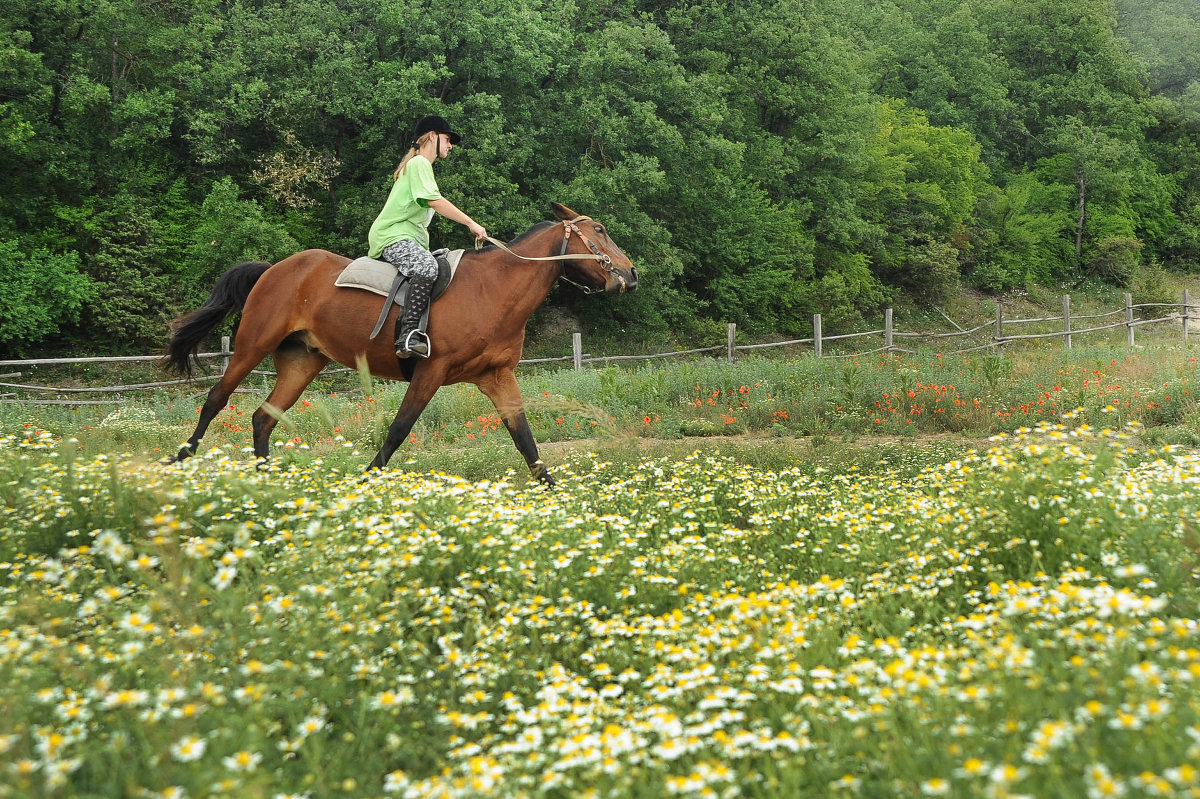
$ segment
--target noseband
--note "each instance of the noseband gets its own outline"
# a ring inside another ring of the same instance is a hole
[[[600,262],[606,274],[615,278],[620,284],[620,293],[626,293],[627,281],[616,269],[610,256],[602,252],[580,229],[577,224],[584,220],[595,222],[589,216],[579,216],[572,220],[563,220],[563,239],[559,255],[555,256],[535,257],[522,256],[514,252],[503,243],[489,236],[486,240],[508,253],[523,260],[538,261],[595,260]],[[567,249],[572,234],[578,235],[589,249],[592,254],[567,254]],[[564,273],[560,278],[578,287],[587,295],[598,291],[568,278]]]

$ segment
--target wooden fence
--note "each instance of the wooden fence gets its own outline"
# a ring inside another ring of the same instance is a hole
[[[1185,289],[1180,303],[1133,303],[1131,294],[1124,294],[1124,307],[1100,314],[1072,315],[1070,295],[1062,296],[1062,315],[1036,318],[1005,318],[1002,302],[995,303],[995,319],[966,330],[947,318],[957,329],[949,332],[908,332],[895,330],[892,308],[885,309],[883,329],[824,336],[821,313],[812,315],[813,337],[756,344],[736,344],[737,326],[729,323],[726,343],[715,346],[651,354],[595,356],[584,353],[581,333],[573,334],[572,355],[558,358],[523,359],[521,365],[569,363],[577,370],[587,365],[700,356],[722,357],[735,364],[738,354],[784,347],[810,347],[814,357],[855,358],[878,353],[914,354],[918,351],[897,345],[897,341],[939,344],[950,342],[966,344],[953,350],[937,350],[942,357],[991,349],[1002,356],[1008,343],[1062,337],[1064,348],[1071,349],[1076,336],[1125,327],[1127,346],[1135,347],[1135,332],[1140,326],[1180,322],[1182,341],[1189,338],[1191,317],[1200,306],[1192,304],[1189,291]],[[198,358],[221,359],[221,372],[196,378],[195,381],[173,380],[103,387],[59,387],[0,382],[0,401],[39,404],[85,405],[125,403],[123,395],[108,399],[70,399],[71,395],[121,395],[219,378],[232,354],[229,337],[222,337],[220,351],[198,353]],[[95,363],[149,362],[158,360],[159,356],[129,356],[121,357],[97,357],[0,360],[0,368]],[[875,337],[881,338],[881,346],[861,351],[826,354],[825,345]],[[1012,333],[1015,326],[1053,324],[1057,329],[1050,332]],[[16,392],[59,395],[56,399],[22,399]],[[0,381],[21,377],[21,372],[0,374]],[[329,371],[351,373],[355,371],[340,367]],[[273,371],[257,371],[253,374],[273,375]]]

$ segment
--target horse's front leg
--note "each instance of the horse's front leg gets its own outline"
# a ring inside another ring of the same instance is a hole
[[[538,449],[527,419],[520,390],[512,369],[496,371],[486,379],[480,380],[477,384],[481,391],[490,399],[497,409],[518,450],[524,458],[533,476],[549,486],[555,485],[556,481],[538,455]]]
[[[386,465],[395,452],[406,440],[417,420],[434,396],[441,384],[441,376],[422,369],[419,365],[406,391],[405,395],[394,419],[389,427],[385,441],[370,465],[369,469],[381,469]]]

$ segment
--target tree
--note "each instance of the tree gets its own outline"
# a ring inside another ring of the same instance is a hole
[[[29,31],[0,28],[0,85],[5,86],[0,101],[0,163],[7,165],[0,173],[0,235],[14,233],[28,216],[28,207],[40,200],[36,176],[37,140],[43,108],[52,100],[48,78],[37,53],[31,51],[33,38]]]
[[[238,186],[230,178],[224,178],[214,184],[204,201],[186,253],[185,270],[193,303],[206,297],[212,283],[232,265],[242,261],[261,260],[276,262],[302,248],[279,224],[269,218],[256,201],[240,199]]]
[[[870,251],[873,271],[886,282],[939,302],[958,288],[958,255],[969,247],[969,237],[979,197],[987,191],[989,172],[980,159],[981,148],[970,133],[952,128],[931,126],[924,114],[898,101],[887,101],[878,107],[878,129],[872,151],[876,164],[868,176],[877,193],[865,213],[885,233]]]
[[[1056,149],[1064,156],[1057,161],[1065,166],[1064,178],[1072,183],[1075,189],[1077,214],[1074,229],[1074,252],[1077,259],[1083,258],[1084,237],[1088,221],[1089,202],[1095,205],[1098,197],[1111,203],[1120,195],[1130,173],[1139,159],[1135,146],[1114,138],[1101,129],[1087,125],[1077,118],[1070,116],[1055,134]]]
[[[769,231],[775,223],[765,219],[782,213],[788,224],[801,225],[808,244],[791,247],[793,291],[774,295],[791,308],[764,313],[763,322],[775,318],[802,319],[814,311],[848,313],[847,324],[874,309],[884,295],[876,279],[853,254],[882,233],[863,214],[864,201],[871,191],[860,178],[869,170],[874,117],[858,67],[858,49],[843,34],[827,3],[808,0],[757,0],[749,3],[673,4],[658,7],[671,38],[696,97],[712,101],[685,105],[713,127],[684,128],[686,141],[699,140],[704,146],[688,152],[698,164],[711,164],[716,176],[699,185],[694,205],[702,214],[687,217],[700,230],[690,231],[685,241],[704,241],[705,232],[719,230],[727,236],[752,236],[755,227],[729,228],[711,217],[740,204]],[[723,301],[728,303],[730,282],[758,264],[777,262],[777,237],[758,235],[758,250],[749,262],[737,263],[705,258],[705,264],[688,268],[689,284],[702,297],[706,286],[721,285]],[[762,208],[748,190],[734,196],[708,188],[727,185],[731,174],[742,175],[762,188],[771,207]],[[710,173],[689,163],[683,174],[703,178]],[[703,247],[705,256],[718,247]]]
[[[1175,0],[1118,0],[1116,8],[1118,15],[1117,32],[1138,55],[1145,66],[1147,74],[1146,86],[1151,93],[1182,100],[1200,81],[1200,6],[1193,2],[1179,2]]]
[[[761,332],[802,333],[808,314],[820,310],[832,324],[858,324],[899,291],[933,297],[952,290],[961,269],[975,285],[999,288],[1124,271],[1104,266],[1141,260],[1194,268],[1200,253],[1200,94],[1195,55],[1196,7],[1160,0],[601,0],[489,0],[467,5],[418,0],[181,0],[147,5],[136,0],[0,0],[0,240],[16,242],[19,264],[38,252],[73,258],[96,291],[86,329],[130,342],[154,340],[166,313],[199,300],[220,271],[240,258],[277,258],[310,245],[358,255],[418,116],[439,112],[467,134],[463,147],[437,168],[442,189],[501,238],[519,235],[557,199],[603,220],[643,271],[642,290],[622,303],[584,302],[568,287],[549,299],[590,329],[686,336],[728,319]],[[462,227],[441,221],[431,231],[434,245],[469,246]],[[47,338],[73,335],[69,303]]]
[[[59,332],[63,324],[79,320],[85,304],[95,298],[95,286],[80,272],[78,257],[73,253],[53,253],[40,247],[27,252],[17,239],[0,239],[0,351],[12,356],[25,354]]]
[[[1069,277],[1074,271],[1073,252],[1068,234],[1072,228],[1071,187],[1056,180],[1044,181],[1039,173],[1025,172],[1010,177],[1003,190],[992,192],[984,197],[979,212],[979,228],[975,233],[976,251],[968,278],[973,285],[994,292],[1040,284],[1050,284]]]
[[[884,2],[852,1],[840,6],[845,24],[853,30],[866,55],[875,95],[903,99],[908,106],[922,110],[934,126],[955,128],[973,133],[981,147],[981,157],[993,172],[1005,170],[1007,160],[1000,145],[1011,132],[1020,109],[1010,96],[1011,69],[1005,59],[994,49],[976,3],[959,0],[931,0]]]

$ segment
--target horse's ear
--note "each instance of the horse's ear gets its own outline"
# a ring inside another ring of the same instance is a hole
[[[552,208],[555,215],[560,219],[568,221],[576,219],[581,216],[566,206],[556,202],[552,202]]]

